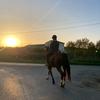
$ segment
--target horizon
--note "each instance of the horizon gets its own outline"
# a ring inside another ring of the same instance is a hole
[[[19,46],[0,46],[0,48],[17,48],[30,46],[38,46],[45,45],[45,43],[41,43],[37,44],[28,44],[21,46],[17,45]],[[77,40],[88,39],[90,44],[91,41],[96,47],[97,42],[99,42],[100,40],[97,40],[96,43],[92,41],[85,37],[84,38],[80,38],[74,41],[68,41],[64,43],[64,47],[66,47],[66,44],[69,42],[74,42],[74,44]]]

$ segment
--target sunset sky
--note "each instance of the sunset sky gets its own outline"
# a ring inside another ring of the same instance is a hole
[[[4,41],[5,38],[9,36],[13,36],[20,41],[20,44],[19,45],[21,46],[29,44],[40,44],[45,42],[51,39],[52,34],[57,34],[59,40],[65,42],[65,43],[68,41],[74,41],[78,39],[86,37],[92,41],[95,42],[99,40],[100,40],[100,0],[0,0],[0,45],[4,45],[3,41]]]

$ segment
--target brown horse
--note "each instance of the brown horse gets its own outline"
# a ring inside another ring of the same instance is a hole
[[[65,86],[66,74],[67,73],[68,80],[71,81],[71,76],[70,67],[67,54],[65,53],[56,52],[52,54],[48,57],[47,63],[48,61],[48,78],[46,79],[49,79],[49,75],[51,75],[53,85],[54,83],[55,85],[55,81],[52,73],[52,68],[55,67],[57,69],[61,76],[61,79],[60,86],[63,87]]]

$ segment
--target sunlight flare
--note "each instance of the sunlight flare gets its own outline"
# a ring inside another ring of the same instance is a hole
[[[7,36],[9,37],[6,37],[4,41],[4,45],[8,47],[15,47],[19,46],[19,41],[16,37],[12,36]]]

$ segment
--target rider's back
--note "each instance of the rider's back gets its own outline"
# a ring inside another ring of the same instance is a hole
[[[50,52],[57,52],[59,49],[59,42],[57,41],[52,41],[50,45]]]

